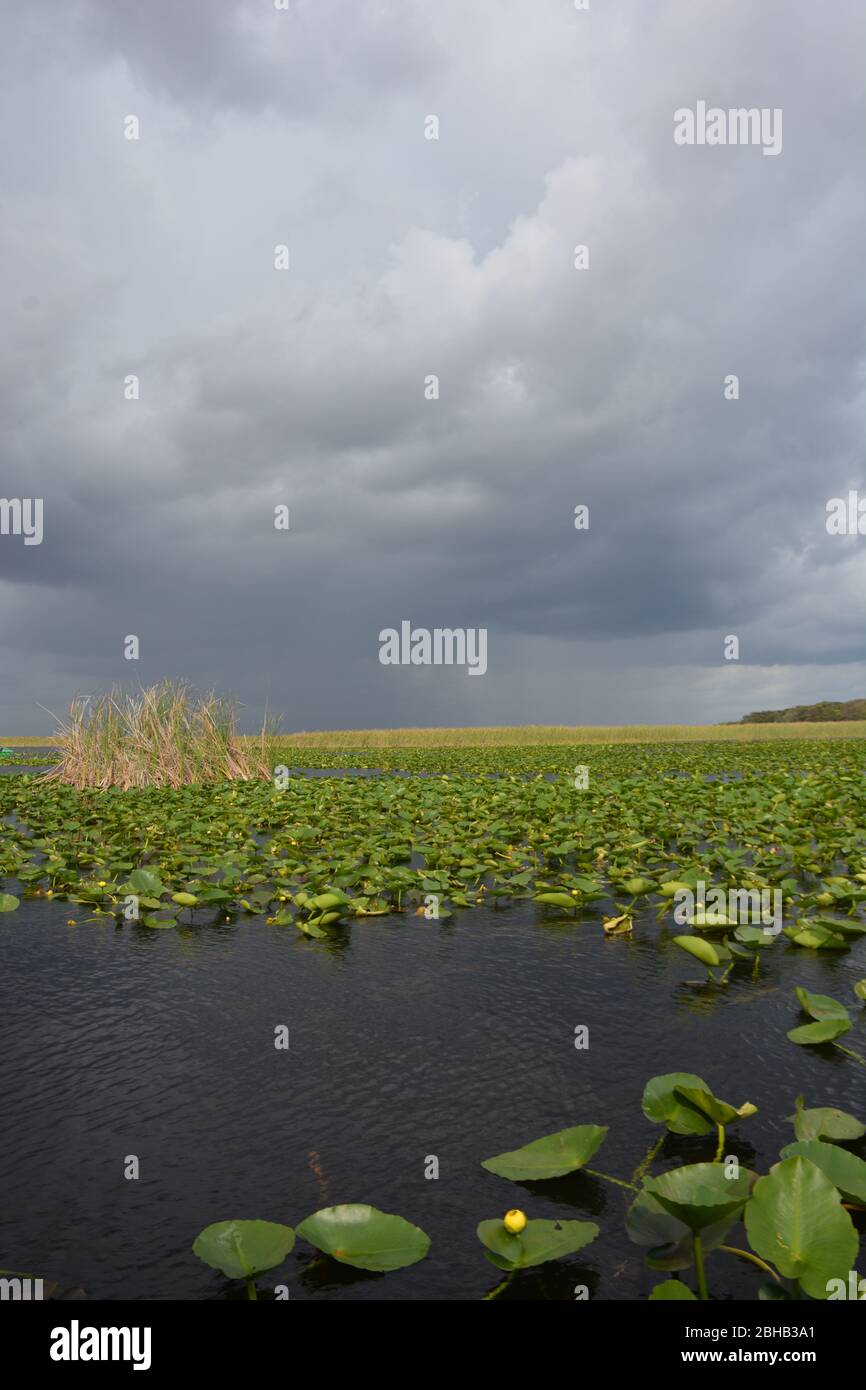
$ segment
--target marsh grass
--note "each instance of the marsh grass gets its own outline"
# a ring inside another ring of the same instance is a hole
[[[276,762],[280,745],[287,757],[293,746],[335,751],[384,748],[453,748],[516,747],[593,744],[633,744],[727,742],[737,743],[791,740],[846,740],[866,738],[866,721],[830,721],[755,724],[615,726],[526,726],[479,728],[417,728],[317,731],[301,731],[293,734],[267,732],[268,739],[277,741]],[[61,746],[57,735],[2,737],[0,743],[12,747]],[[245,749],[261,743],[262,734],[238,736]]]
[[[272,778],[275,731],[266,720],[259,735],[242,739],[238,733],[236,706],[212,693],[198,697],[185,682],[165,681],[134,694],[118,688],[94,699],[75,700],[52,741],[60,753],[58,764],[45,777],[74,786],[108,788],[179,787],[187,784]]]
[[[787,739],[861,739],[866,737],[866,722],[831,722],[821,723],[801,722],[742,725],[614,726],[527,726],[488,728],[415,728],[302,732],[281,737],[284,745],[335,750],[412,747],[431,748],[556,745],[704,742],[763,742]]]

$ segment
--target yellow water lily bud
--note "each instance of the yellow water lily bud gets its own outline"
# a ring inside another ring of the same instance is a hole
[[[512,1234],[516,1235],[523,1231],[527,1224],[527,1219],[524,1213],[518,1209],[511,1209],[505,1215],[503,1219],[503,1223],[507,1231]]]

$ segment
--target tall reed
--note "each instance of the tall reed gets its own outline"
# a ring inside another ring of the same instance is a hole
[[[276,730],[265,720],[260,734],[251,739],[238,735],[236,705],[213,694],[196,696],[187,683],[167,680],[134,694],[118,688],[96,698],[75,700],[53,739],[61,757],[47,777],[78,787],[178,787],[186,784],[229,780],[270,779],[273,774]]]

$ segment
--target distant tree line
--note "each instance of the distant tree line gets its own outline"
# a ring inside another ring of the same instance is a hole
[[[866,699],[860,698],[844,702],[834,701],[823,701],[810,705],[801,705],[781,710],[759,711],[750,713],[743,716],[739,723],[812,722],[866,720]]]

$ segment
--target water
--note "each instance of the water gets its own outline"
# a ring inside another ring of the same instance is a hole
[[[28,758],[37,755],[56,752],[52,748],[48,747],[23,746],[17,749],[13,748],[13,756],[0,758],[0,775],[7,774],[33,774],[48,770],[51,764],[39,765],[20,764],[15,761],[15,754]]]
[[[602,1236],[579,1255],[521,1274],[502,1297],[571,1300],[578,1284],[600,1299],[642,1298],[662,1275],[648,1271],[622,1225],[629,1193],[582,1173],[543,1184],[512,1184],[481,1170],[480,1160],[570,1124],[608,1124],[611,1134],[589,1165],[627,1180],[659,1132],[639,1110],[643,1085],[656,1072],[693,1070],[734,1105],[753,1100],[762,1113],[729,1131],[727,1151],[764,1170],[794,1133],[788,1122],[796,1097],[866,1113],[866,1071],[831,1049],[816,1053],[789,1043],[784,1033],[800,1019],[791,988],[797,982],[854,1003],[850,983],[866,973],[860,944],[847,957],[824,957],[778,945],[767,954],[759,981],[737,976],[723,993],[686,986],[702,973],[650,914],[638,920],[635,939],[604,939],[598,919],[546,926],[530,904],[460,913],[442,924],[415,917],[359,920],[324,945],[249,917],[236,924],[157,932],[134,925],[65,925],[86,915],[79,905],[24,901],[16,913],[0,916],[0,1008],[3,1020],[0,1265],[83,1286],[92,1298],[203,1299],[234,1297],[234,1286],[196,1260],[189,1247],[199,1230],[216,1219],[258,1217],[296,1224],[315,1209],[342,1201],[366,1201],[416,1222],[433,1238],[429,1259],[404,1271],[376,1277],[323,1261],[301,1240],[281,1271],[260,1278],[261,1293],[286,1282],[292,1299],[480,1299],[499,1279],[474,1235],[476,1224],[517,1204],[530,1215],[597,1220]],[[716,1295],[754,1297],[762,1276],[729,1256],[708,1256],[708,1278]],[[713,1142],[670,1138],[656,1167],[712,1157]],[[274,1028],[290,1029],[290,1051],[274,1050]],[[589,1051],[573,1047],[577,1024],[590,1027]],[[123,1179],[124,1158],[140,1159],[140,1180]],[[439,1181],[423,1177],[428,1155],[439,1157]],[[863,1024],[845,1040],[863,1051]]]

